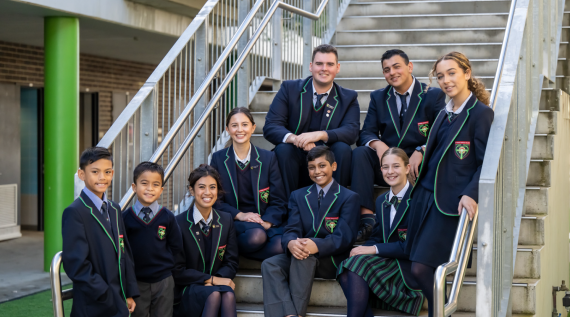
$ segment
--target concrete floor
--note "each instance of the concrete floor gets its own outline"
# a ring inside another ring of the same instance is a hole
[[[50,282],[49,273],[43,271],[43,232],[31,231],[22,231],[22,237],[20,238],[0,242],[0,303],[43,291],[51,288]],[[61,276],[63,285],[71,283],[68,277],[63,272]]]

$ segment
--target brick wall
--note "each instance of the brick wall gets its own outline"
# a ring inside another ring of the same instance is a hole
[[[137,92],[157,66],[84,54],[80,54],[80,91],[99,92],[99,131],[105,134],[112,122],[112,91],[126,91]],[[44,87],[44,51],[42,47],[38,47],[0,41],[0,82],[15,83],[23,86]]]

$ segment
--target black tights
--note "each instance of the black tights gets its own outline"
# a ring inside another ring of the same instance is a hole
[[[237,317],[236,306],[235,294],[232,292],[227,292],[221,293],[216,291],[210,294],[207,299],[203,310],[202,317],[215,317],[220,316]]]
[[[373,317],[372,309],[369,303],[369,294],[370,292],[369,287],[366,281],[358,275],[346,269],[339,277],[338,280],[342,288],[347,300],[347,317]]]
[[[429,317],[433,317],[433,313],[434,283],[434,277],[435,269],[427,265],[416,262],[412,262],[411,272],[415,280],[419,285],[425,298],[428,302],[428,307]]]
[[[276,235],[268,239],[266,231],[260,228],[252,228],[238,235],[238,245],[240,253],[249,258],[261,261],[278,254],[282,254],[283,250],[281,244],[281,235]]]

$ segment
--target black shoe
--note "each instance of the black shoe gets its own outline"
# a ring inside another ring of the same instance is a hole
[[[373,228],[373,224],[368,221],[361,221],[360,228],[358,232],[357,237],[356,243],[359,244],[365,242],[370,236],[372,232]]]

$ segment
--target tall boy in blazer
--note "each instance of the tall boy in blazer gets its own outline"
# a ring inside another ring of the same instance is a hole
[[[311,76],[307,78],[283,82],[269,109],[263,130],[264,137],[276,146],[274,150],[277,156],[287,196],[293,191],[310,184],[306,168],[306,154],[312,148],[319,145],[328,145],[335,156],[339,167],[332,176],[343,186],[350,185],[351,150],[350,145],[357,141],[360,124],[360,111],[357,99],[357,93],[353,90],[344,88],[333,82],[340,69],[337,50],[333,45],[324,44],[315,48],[310,66]]]
[[[283,248],[287,252],[265,260],[262,264],[264,307],[265,316],[305,316],[310,297],[314,277],[332,279],[336,277],[337,265],[347,258],[355,241],[358,227],[358,195],[342,186],[332,178],[332,173],[337,167],[332,151],[323,145],[310,150],[307,156],[310,177],[315,183],[311,186],[294,191],[289,200],[289,217],[282,240]]]
[[[353,151],[351,189],[360,195],[361,203],[361,223],[358,237],[358,241],[364,241],[369,237],[375,222],[374,217],[374,184],[386,186],[380,171],[380,159],[385,151],[391,147],[398,147],[404,150],[410,158],[411,174],[414,180],[417,176],[419,166],[422,162],[424,149],[429,132],[438,113],[445,105],[445,95],[440,88],[427,88],[426,84],[420,83],[412,74],[413,66],[405,52],[397,49],[385,51],[381,59],[384,75],[389,85],[384,88],[372,91],[368,110],[358,143],[359,147]]]
[[[139,295],[130,246],[128,240],[118,204],[107,199],[105,192],[111,183],[113,175],[113,166],[111,154],[106,148],[94,147],[84,151],[80,158],[80,168],[77,175],[85,182],[85,187],[78,198],[64,211],[62,218],[63,258],[63,266],[68,276],[73,282],[74,295],[71,316],[98,316],[125,317],[134,311],[136,305],[133,298]]]

